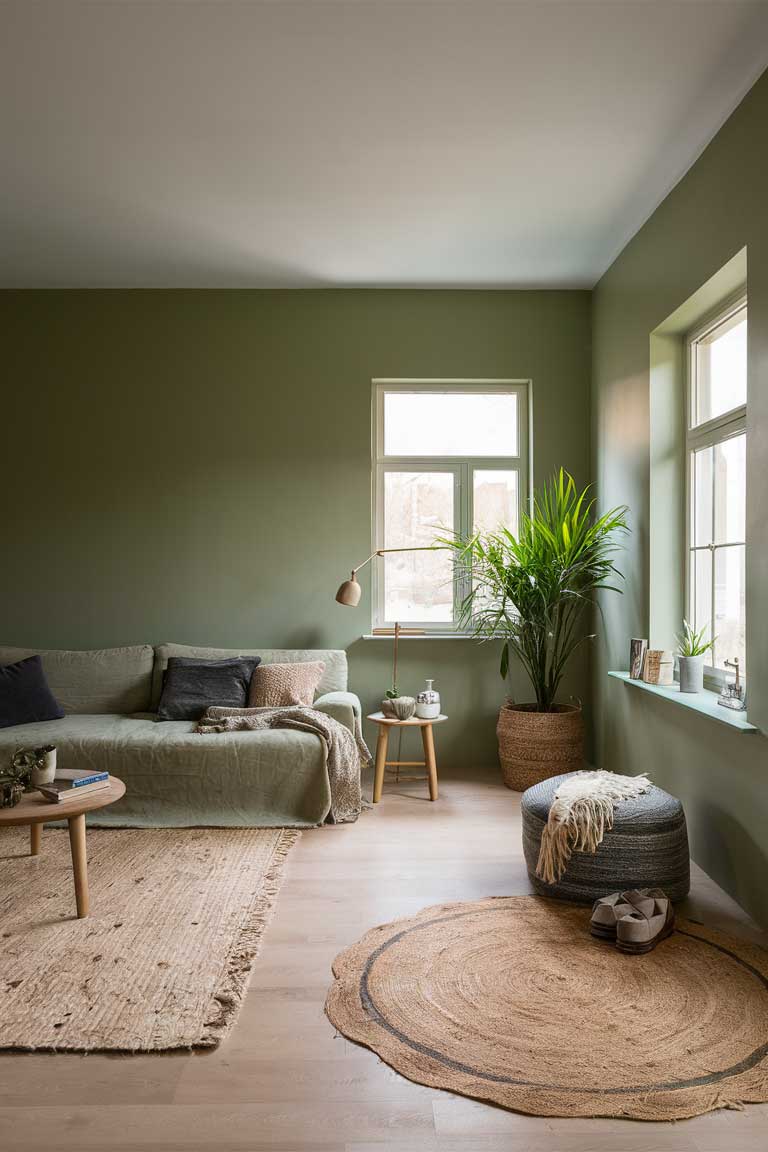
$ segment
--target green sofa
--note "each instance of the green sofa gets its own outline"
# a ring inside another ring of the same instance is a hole
[[[165,644],[154,647],[147,645],[89,651],[64,651],[0,646],[0,666],[39,652],[50,687],[66,714],[63,719],[0,729],[0,762],[5,761],[17,747],[56,744],[59,767],[106,770],[126,782],[126,796],[116,804],[92,814],[91,823],[103,826],[313,826],[323,823],[330,809],[330,793],[323,746],[317,736],[287,729],[199,735],[193,721],[159,721],[155,713],[161,692],[163,672],[171,655],[212,659],[241,655],[259,655],[264,662],[324,661],[325,668],[313,706],[353,730],[360,713],[359,699],[347,690],[346,652],[335,650],[228,650]]]

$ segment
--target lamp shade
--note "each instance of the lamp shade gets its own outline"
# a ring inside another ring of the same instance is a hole
[[[353,572],[350,579],[342,583],[337,592],[335,598],[338,603],[349,606],[357,606],[361,598],[361,586],[356,578],[356,574]]]

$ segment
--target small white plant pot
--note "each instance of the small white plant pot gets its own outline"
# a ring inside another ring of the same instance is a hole
[[[678,657],[679,665],[680,692],[691,694],[702,692],[704,687],[704,655],[686,657],[682,656]]]
[[[31,784],[33,788],[38,788],[41,786],[48,785],[54,781],[56,770],[56,759],[57,757],[56,748],[52,748],[44,754],[41,765],[33,769],[31,773]]]

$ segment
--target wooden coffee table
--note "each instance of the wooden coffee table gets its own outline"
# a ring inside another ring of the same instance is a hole
[[[30,852],[34,857],[40,854],[43,823],[65,820],[68,824],[74,877],[77,918],[87,917],[89,910],[89,899],[87,866],[85,813],[105,807],[119,800],[125,794],[125,785],[120,779],[110,776],[108,787],[87,794],[82,797],[58,803],[43,802],[39,791],[26,793],[17,806],[0,809],[0,827],[30,825]]]

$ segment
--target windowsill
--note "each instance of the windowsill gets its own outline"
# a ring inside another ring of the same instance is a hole
[[[608,676],[621,680],[626,684],[640,689],[653,695],[662,697],[673,703],[699,713],[742,733],[752,733],[760,730],[748,721],[745,712],[731,711],[717,704],[717,693],[705,689],[700,693],[681,693],[678,684],[668,686],[649,684],[641,680],[630,679],[628,672],[610,671]]]
[[[454,632],[444,633],[426,631],[420,634],[400,634],[399,642],[411,641],[444,640],[462,641],[473,640],[479,643],[481,639],[471,634]],[[394,633],[388,634],[363,634],[361,638],[367,641],[387,641],[392,642],[394,638]],[[487,637],[486,639],[494,639],[498,637]]]

